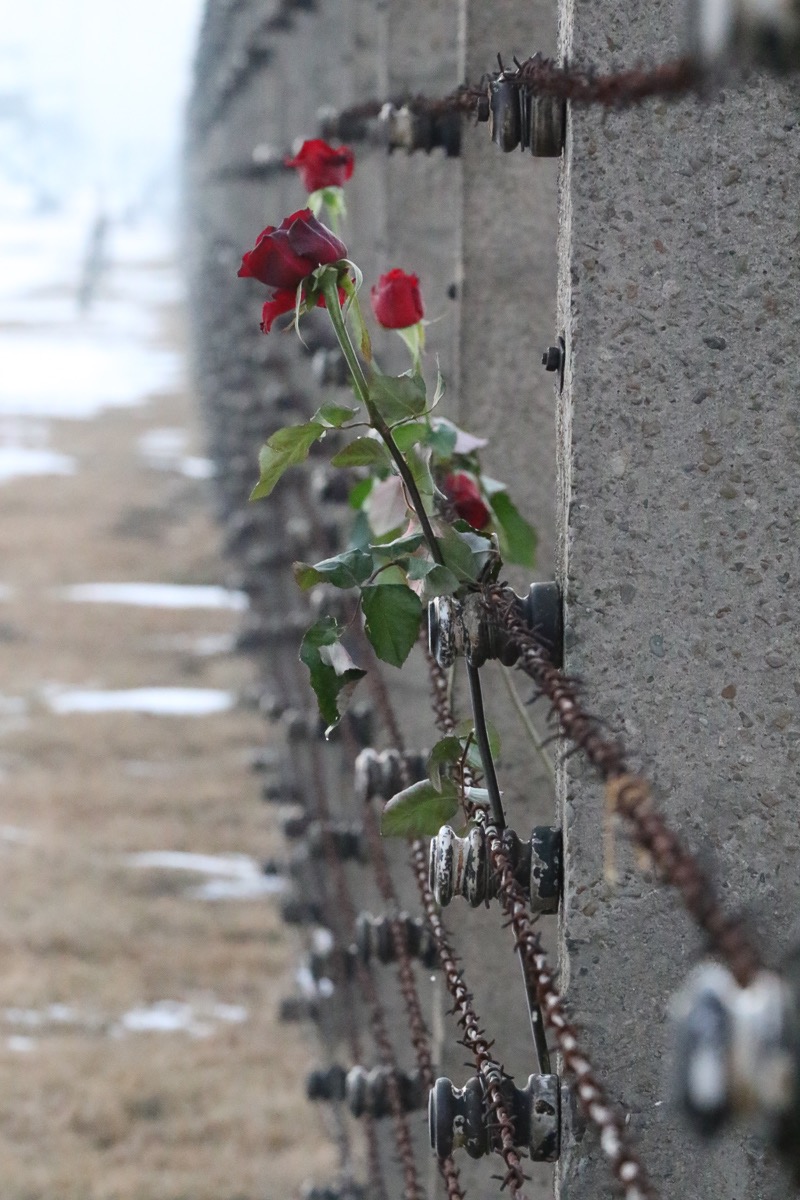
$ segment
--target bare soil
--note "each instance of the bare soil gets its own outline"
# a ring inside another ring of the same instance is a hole
[[[262,861],[282,850],[271,812],[259,799],[259,781],[247,764],[268,733],[262,718],[245,707],[204,717],[161,717],[136,714],[54,715],[45,702],[47,684],[108,688],[183,686],[245,690],[252,676],[247,662],[227,654],[197,654],[192,639],[234,631],[238,616],[222,610],[174,610],[66,602],[56,590],[72,583],[122,581],[225,583],[209,507],[209,484],[147,466],[137,451],[137,438],[154,427],[190,428],[194,453],[204,452],[189,394],[151,395],[140,407],[106,412],[95,420],[54,422],[52,448],[78,458],[75,476],[20,479],[0,486],[0,581],[13,591],[0,606],[0,862],[3,884],[0,918],[0,1193],[5,1200],[284,1200],[308,1177],[327,1178],[333,1171],[333,1151],[301,1097],[312,1049],[306,1028],[275,1024],[278,998],[292,989],[292,957],[273,897],[204,903],[189,894],[203,878],[179,871],[133,869],[125,857],[143,850],[177,850],[211,854],[246,853]],[[199,1031],[131,1032],[120,1027],[123,1014],[167,1000],[193,1005]],[[179,313],[165,313],[165,339],[181,339]]]

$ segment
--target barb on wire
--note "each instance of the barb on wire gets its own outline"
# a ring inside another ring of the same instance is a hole
[[[593,1071],[590,1061],[579,1045],[576,1031],[567,1018],[564,1000],[558,990],[538,934],[532,924],[525,895],[517,883],[497,829],[488,826],[487,833],[493,864],[498,877],[500,899],[514,933],[516,946],[524,956],[547,1025],[553,1032],[565,1066],[576,1077],[578,1098],[588,1119],[599,1129],[601,1148],[624,1191],[625,1200],[645,1200],[656,1195],[641,1163],[632,1149],[623,1123]]]
[[[460,969],[429,884],[426,847],[421,839],[415,839],[410,846],[410,862],[417,884],[423,908],[434,937],[446,985],[453,1001],[453,1012],[464,1033],[464,1044],[472,1053],[479,1073],[484,1080],[490,1107],[499,1135],[502,1155],[506,1169],[503,1185],[516,1200],[526,1200],[523,1190],[525,1178],[520,1156],[514,1144],[514,1125],[501,1091],[499,1070],[491,1055],[492,1044],[482,1029],[463,975]],[[447,674],[433,659],[426,647],[425,651],[430,670],[431,686],[436,723],[442,733],[452,733],[455,725],[449,701],[449,686]],[[380,669],[370,671],[374,693],[386,726],[391,732],[396,748],[402,752],[405,748],[402,732]],[[465,763],[462,768],[463,782],[475,783],[477,776]],[[450,1159],[441,1160],[440,1167],[449,1187]]]
[[[751,982],[762,965],[760,955],[745,924],[740,918],[725,914],[718,900],[711,880],[694,855],[667,823],[663,815],[654,806],[649,783],[642,777],[629,772],[623,746],[605,735],[598,720],[587,713],[582,704],[576,684],[551,663],[546,649],[521,619],[512,602],[513,592],[495,584],[484,592],[487,615],[510,634],[521,651],[516,665],[533,679],[541,693],[548,699],[562,734],[581,750],[606,784],[610,809],[622,817],[635,844],[647,853],[659,876],[678,890],[687,909],[706,935],[713,950],[723,957],[741,987]]]
[[[588,1057],[579,1045],[575,1030],[567,1019],[564,1001],[559,993],[539,936],[533,925],[527,898],[514,877],[513,867],[496,826],[488,825],[486,831],[493,866],[498,878],[500,900],[514,932],[515,946],[521,962],[535,1042],[537,1038],[536,1018],[552,1030],[567,1067],[576,1076],[578,1095],[587,1117],[598,1129],[603,1150],[624,1190],[626,1200],[644,1200],[655,1195],[641,1163],[632,1150],[622,1121],[611,1105],[595,1075]],[[446,690],[446,676],[430,654],[428,658],[437,722],[445,733],[453,721]]]
[[[677,99],[700,89],[705,77],[701,67],[689,57],[678,58],[652,68],[641,67],[602,74],[592,69],[557,64],[538,53],[521,62],[514,58],[514,68],[504,68],[501,59],[499,63],[503,80],[538,96],[547,96],[576,104],[615,108],[632,106],[654,97]],[[375,119],[379,117],[387,105],[398,107],[404,106],[414,113],[436,116],[453,111],[475,116],[487,120],[487,75],[478,83],[463,85],[444,96],[436,98],[421,95],[369,100],[349,107],[338,114],[339,122]]]

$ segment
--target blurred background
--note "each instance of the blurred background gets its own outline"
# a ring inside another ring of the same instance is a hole
[[[269,861],[272,847],[251,765],[264,722],[240,703],[249,681],[247,666],[230,654],[245,598],[224,578],[208,495],[212,470],[187,385],[179,204],[183,112],[201,7],[200,0],[29,0],[5,3],[0,28],[0,872],[3,880],[0,913],[0,1192],[6,1200],[252,1200],[264,1196],[267,1176],[282,1195],[309,1170],[297,1144],[296,1116],[269,1084],[288,1056],[306,1053],[284,1029],[277,1054],[272,1033],[276,990],[288,969]]]

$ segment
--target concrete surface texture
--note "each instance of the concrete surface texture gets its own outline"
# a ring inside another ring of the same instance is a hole
[[[628,113],[571,110],[561,192],[560,308],[568,355],[561,415],[561,563],[566,601],[566,670],[584,680],[588,705],[622,736],[633,762],[655,782],[657,803],[710,867],[728,907],[751,915],[768,962],[775,963],[794,943],[800,885],[796,806],[800,677],[797,604],[798,321],[797,198],[800,193],[800,134],[797,83],[755,78],[711,89],[706,99],[650,104]],[[675,898],[642,873],[619,839],[617,887],[604,882],[603,790],[574,758],[564,768],[561,797],[567,841],[563,972],[570,1005],[612,1095],[626,1104],[647,1165],[663,1193],[684,1198],[786,1196],[787,1179],[746,1131],[701,1147],[691,1139],[669,1104],[667,1011],[671,995],[704,947]],[[561,52],[604,69],[667,58],[680,51],[684,13],[678,2],[647,6],[569,2],[562,5]],[[607,1175],[592,1134],[567,1147],[559,1166],[561,1197],[579,1200],[608,1192]]]

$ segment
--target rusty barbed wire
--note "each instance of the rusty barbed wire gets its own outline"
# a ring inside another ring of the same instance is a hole
[[[474,1007],[472,996],[468,989],[428,882],[427,857],[422,839],[415,839],[410,848],[411,863],[420,893],[424,910],[434,936],[447,988],[453,1000],[453,1014],[464,1033],[462,1044],[472,1053],[478,1070],[485,1082],[491,1111],[497,1125],[501,1141],[501,1152],[507,1171],[502,1186],[519,1200],[525,1200],[523,1190],[525,1178],[520,1156],[514,1144],[514,1127],[500,1090],[500,1069],[491,1054],[493,1043],[486,1036]]]
[[[725,914],[718,900],[711,880],[696,858],[653,805],[649,781],[629,772],[623,747],[602,732],[598,721],[588,714],[581,703],[577,684],[552,664],[548,652],[514,609],[513,594],[500,585],[487,588],[484,594],[487,615],[509,633],[521,651],[516,666],[533,679],[541,695],[549,700],[552,712],[564,736],[580,748],[606,784],[609,809],[622,817],[633,842],[649,856],[659,877],[677,889],[687,909],[708,938],[711,949],[723,959],[741,987],[751,982],[762,965],[761,957],[742,918]]]
[[[530,917],[528,899],[516,881],[513,868],[496,826],[486,825],[491,858],[499,883],[499,897],[514,932],[515,946],[523,962],[526,977],[534,986],[543,1020],[553,1032],[565,1063],[577,1080],[579,1097],[589,1120],[598,1128],[602,1147],[625,1190],[626,1200],[645,1200],[655,1194],[648,1182],[643,1166],[631,1149],[623,1124],[608,1101],[585,1052],[580,1048],[575,1030],[566,1017],[565,1004],[558,990],[539,936]],[[442,729],[455,727],[448,696],[446,673],[428,652],[437,723]]]
[[[385,1014],[377,988],[368,968],[357,961],[356,976],[368,1007],[370,1026],[380,1062],[390,1068],[387,1086],[396,1142],[404,1183],[404,1200],[424,1200],[424,1194],[417,1175],[415,1157],[408,1119],[403,1107],[397,1078],[398,1064],[388,1032]],[[331,817],[327,794],[327,782],[321,760],[320,747],[313,740],[309,743],[317,810],[322,823],[324,856],[335,882],[340,914],[350,929],[354,927],[356,913],[342,865],[335,852],[331,834]],[[371,1135],[375,1142],[374,1150],[370,1154],[371,1162],[377,1159],[377,1141],[373,1127]],[[371,1121],[366,1126],[370,1138]]]
[[[502,1184],[516,1200],[527,1200],[523,1191],[525,1179],[520,1155],[514,1144],[514,1126],[500,1088],[502,1072],[491,1056],[492,1041],[488,1040],[482,1028],[463,975],[452,947],[429,883],[426,847],[422,839],[416,838],[410,844],[409,851],[411,868],[417,883],[423,909],[433,934],[447,989],[453,1001],[453,1014],[464,1033],[463,1044],[473,1055],[477,1069],[485,1083],[490,1111],[496,1124],[501,1144],[500,1153],[507,1168]],[[430,673],[432,701],[437,728],[445,734],[454,732],[455,723],[449,702],[447,675],[432,657],[421,638]],[[389,693],[379,667],[376,662],[369,675],[377,705],[398,750],[405,751],[405,743]],[[468,777],[472,785],[478,776],[465,764],[462,771],[462,788]],[[452,1159],[440,1160],[440,1168],[449,1184],[444,1164],[452,1163]]]
[[[536,54],[521,62],[514,58],[514,69],[505,68],[498,54],[498,61],[504,82],[526,89],[533,95],[550,97],[574,103],[615,109],[637,105],[650,98],[678,99],[699,90],[706,75],[692,58],[682,57],[651,68],[640,67],[601,74],[594,69],[562,65]],[[447,113],[460,113],[487,118],[481,111],[487,100],[486,75],[478,84],[463,84],[444,96],[435,98],[421,94],[371,99],[339,111],[338,120],[365,120],[378,118],[387,106],[405,107],[414,113],[436,116]]]
[[[497,829],[490,825],[486,830],[492,861],[498,878],[498,895],[513,930],[516,944],[527,960],[547,1026],[552,1030],[565,1066],[575,1077],[578,1098],[587,1117],[599,1130],[601,1148],[624,1191],[625,1200],[646,1200],[656,1195],[641,1162],[632,1149],[623,1122],[594,1073],[588,1057],[580,1047],[576,1030],[567,1018],[565,1003],[557,987],[539,936],[532,924],[527,898],[517,882]]]

